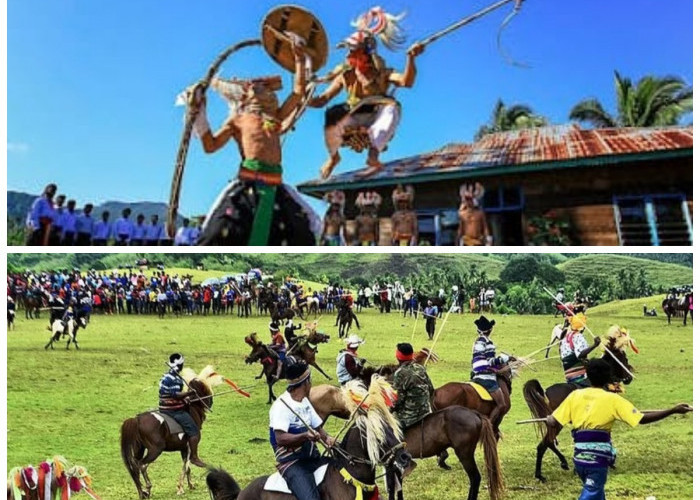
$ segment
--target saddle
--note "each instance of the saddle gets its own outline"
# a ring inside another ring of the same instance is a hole
[[[176,420],[169,416],[161,413],[158,411],[151,411],[150,414],[159,421],[161,425],[164,423],[167,425],[170,434],[177,435],[180,440],[184,439],[185,434],[184,430],[180,424]]]
[[[291,490],[288,487],[287,483],[280,473],[276,472],[267,478],[264,487],[264,491],[277,492],[281,493],[292,494]],[[329,464],[324,464],[314,471],[315,484],[318,486],[324,481]]]
[[[479,384],[475,382],[470,381],[466,383],[466,384],[472,387],[480,398],[484,401],[493,401],[493,398],[485,388]]]

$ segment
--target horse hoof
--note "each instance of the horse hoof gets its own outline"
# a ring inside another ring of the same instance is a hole
[[[452,470],[452,467],[447,464],[448,463],[442,462],[438,462],[438,466],[442,469],[448,471]]]
[[[564,462],[563,461],[560,465],[563,470],[568,471],[570,470],[568,463]]]
[[[536,476],[534,477],[542,483],[546,483],[547,481],[545,477],[540,475],[541,476]]]

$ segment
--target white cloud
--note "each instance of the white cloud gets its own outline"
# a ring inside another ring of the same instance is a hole
[[[8,153],[17,153],[22,154],[28,152],[29,148],[29,145],[25,143],[17,142],[9,142],[7,145],[7,149]]]

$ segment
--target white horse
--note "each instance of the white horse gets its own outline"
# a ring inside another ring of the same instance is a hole
[[[84,317],[80,317],[77,321],[73,319],[68,320],[65,327],[63,321],[59,319],[54,320],[51,327],[47,327],[51,332],[51,336],[49,342],[46,344],[45,349],[49,348],[54,349],[53,344],[54,342],[58,342],[61,338],[61,336],[68,336],[69,338],[65,349],[69,349],[71,341],[75,344],[76,349],[80,349],[77,340],[77,332],[81,326],[84,330],[88,324]]]
[[[557,324],[553,329],[551,333],[551,337],[545,354],[545,358],[548,358],[549,353],[550,349],[562,336],[564,329],[564,324]]]

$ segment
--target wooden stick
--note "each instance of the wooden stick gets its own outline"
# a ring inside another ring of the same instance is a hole
[[[443,320],[443,322],[429,350],[427,359],[431,359],[432,353],[437,342],[450,314],[452,307],[450,307]]]
[[[517,421],[516,423],[517,425],[533,423],[539,423],[546,422],[548,418],[546,417],[544,418],[538,418],[525,420]]]
[[[461,20],[434,34],[418,43],[424,46],[434,42],[440,38],[482,17],[488,13],[501,7],[509,3],[514,0],[503,0],[486,7],[480,11]]]

